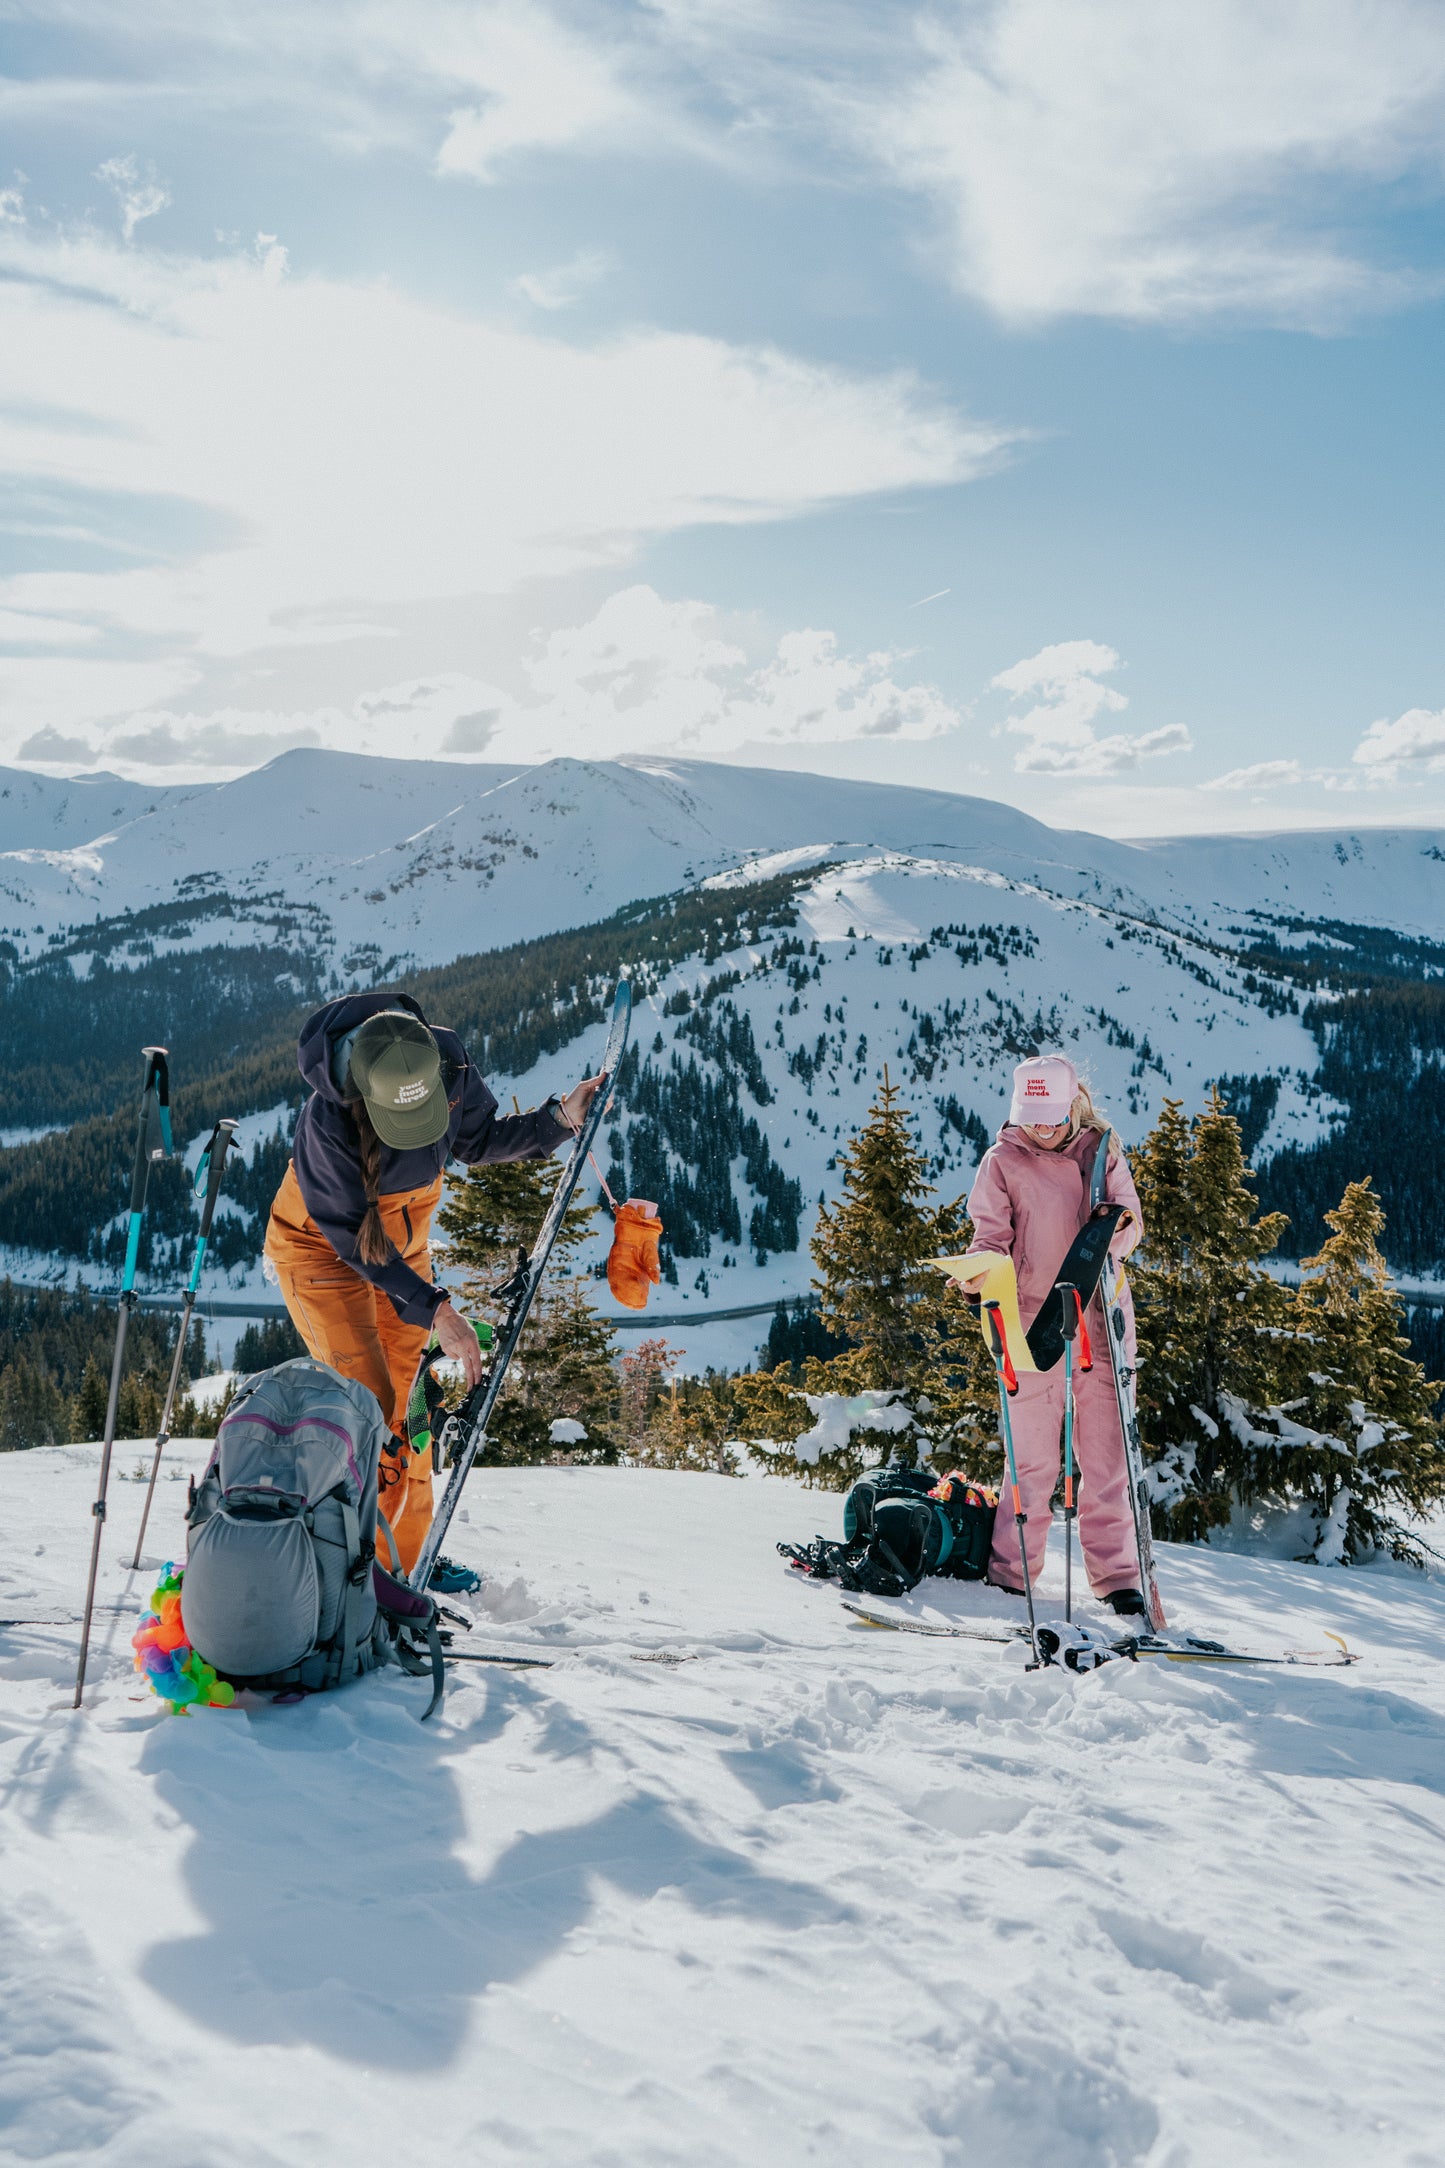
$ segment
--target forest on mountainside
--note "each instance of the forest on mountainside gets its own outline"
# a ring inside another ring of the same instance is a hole
[[[142,1043],[170,1045],[174,1128],[179,1147],[218,1117],[299,1105],[305,1093],[295,1062],[296,1032],[310,1006],[356,985],[314,985],[301,1001],[287,951],[206,949],[188,974],[185,956],[143,957],[105,979],[106,1001],[87,1007],[86,979],[63,991],[68,962],[3,967],[14,1018],[24,1014],[32,980],[43,985],[50,1055],[63,1062],[69,1016],[72,1054],[82,1049],[101,1098],[65,1130],[0,1149],[0,1243],[49,1250],[99,1263],[116,1262],[130,1175]],[[515,1076],[604,1018],[616,977],[627,968],[641,997],[684,956],[708,960],[796,923],[793,896],[802,874],[638,903],[598,923],[408,974],[405,985],[431,1019],[457,1030],[485,1072]],[[143,1270],[190,1236],[193,1214],[185,1170],[172,1163],[154,1169],[141,1255]],[[238,1011],[215,1001],[192,1037],[181,1001],[201,1001],[203,968],[248,953],[255,969]],[[285,1151],[269,1148],[245,1175],[227,1170],[226,1196],[263,1215],[284,1166]],[[764,1146],[751,1154],[765,1216],[758,1231],[766,1247],[778,1248],[792,1208]],[[46,1095],[17,1021],[9,1035],[31,1084],[15,1126],[49,1127],[61,1105]],[[214,1252],[221,1263],[259,1254],[259,1232],[245,1220],[223,1215],[217,1222]],[[114,949],[121,920],[72,936],[76,948]]]

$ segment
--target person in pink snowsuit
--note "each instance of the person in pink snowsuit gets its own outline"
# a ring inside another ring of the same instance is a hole
[[[1017,1067],[1011,1115],[980,1164],[967,1204],[974,1229],[971,1252],[998,1252],[1012,1257],[1026,1331],[1047,1297],[1070,1246],[1090,1216],[1090,1177],[1102,1135],[1110,1135],[1106,1198],[1126,1209],[1111,1251],[1111,1262],[1123,1262],[1143,1234],[1139,1198],[1123,1152],[1066,1058],[1048,1055]],[[1079,1469],[1078,1526],[1092,1591],[1123,1613],[1144,1610],[1119,1418],[1110,1369],[1102,1301],[1097,1293],[1085,1316],[1095,1360],[1091,1371],[1082,1372],[1076,1342],[1074,1450]],[[1065,1376],[1061,1363],[1046,1373],[1021,1372],[1010,1407],[1030,1573],[1036,1581],[1044,1563],[1053,1491],[1060,1472]],[[1017,1535],[1011,1514],[1000,1507],[988,1575],[990,1582],[1021,1594]],[[1135,1361],[1134,1310],[1125,1286],[1126,1358],[1131,1370]]]

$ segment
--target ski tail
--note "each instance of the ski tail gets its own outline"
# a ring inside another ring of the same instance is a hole
[[[1104,1313],[1106,1347],[1120,1424],[1141,1588],[1151,1626],[1157,1635],[1165,1631],[1167,1619],[1158,1586],[1153,1550],[1149,1496],[1137,1417],[1136,1376],[1127,1359],[1127,1323],[1121,1299],[1124,1282],[1123,1268],[1110,1257],[1103,1262],[1099,1284]],[[1107,1210],[1106,1189],[1110,1132],[1103,1134],[1091,1171],[1090,1194],[1092,1211]]]
[[[572,1145],[536,1239],[508,1286],[508,1307],[488,1372],[444,1430],[450,1464],[446,1488],[411,1576],[410,1586],[424,1591],[435,1566],[469,1471],[485,1445],[487,1427],[557,1236],[605,1114],[628,1043],[632,1005],[630,983],[618,983],[601,1070],[602,1079]]]

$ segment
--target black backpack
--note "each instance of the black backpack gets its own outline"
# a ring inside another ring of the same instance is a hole
[[[893,1465],[873,1470],[853,1485],[844,1502],[844,1541],[841,1545],[820,1536],[807,1548],[780,1543],[776,1548],[794,1567],[815,1577],[836,1579],[844,1589],[884,1596],[902,1596],[929,1575],[978,1580],[986,1574],[997,1507],[997,1496],[957,1471],[939,1480],[931,1471]]]

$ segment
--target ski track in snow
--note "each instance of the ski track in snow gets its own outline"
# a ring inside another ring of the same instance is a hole
[[[1175,1623],[1267,1646],[1343,1631],[1366,1659],[1351,1671],[1247,1674],[1111,1664],[1092,1677],[1026,1673],[1024,1651],[873,1632],[849,1622],[832,1591],[785,1572],[772,1543],[839,1527],[840,1499],[793,1483],[621,1470],[480,1470],[449,1546],[485,1572],[474,1645],[554,1655],[552,1671],[454,1670],[444,1711],[423,1727],[424,1683],[390,1672],[303,1705],[166,1716],[129,1669],[128,1637],[155,1573],[125,1570],[140,1509],[136,1446],[117,1448],[86,1709],[71,1713],[75,1627],[0,1631],[0,2156],[18,2161],[316,2168],[391,2155],[573,2167],[869,2162],[871,2168],[1101,2168],[1239,2163],[1439,2164],[1440,1935],[1445,1877],[1445,1586],[1399,1572],[1338,1572],[1161,1546],[1161,1577]],[[0,1616],[79,1608],[98,1448],[75,1446],[4,1456]],[[162,1479],[153,1559],[181,1547],[183,1485]],[[933,1583],[930,1601],[954,1612],[1018,1614],[993,1592]],[[1057,1530],[1042,1608],[1061,1608]],[[171,1465],[198,1468],[207,1448],[180,1446]]]

